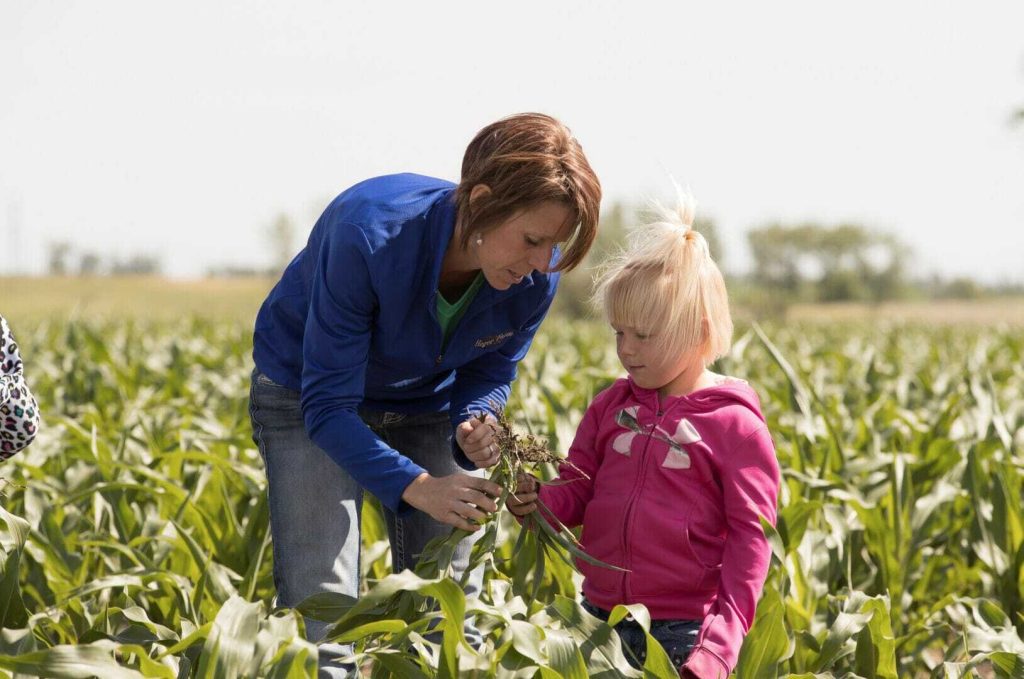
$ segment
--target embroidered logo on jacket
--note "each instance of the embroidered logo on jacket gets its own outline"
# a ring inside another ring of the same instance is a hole
[[[678,469],[685,469],[690,467],[690,458],[682,445],[693,443],[701,440],[700,435],[689,421],[684,418],[680,419],[673,434],[653,425],[641,425],[638,420],[638,414],[639,406],[634,406],[621,410],[616,416],[616,424],[629,430],[617,436],[614,440],[612,446],[615,451],[626,456],[630,456],[632,443],[637,435],[648,435],[667,444],[669,449],[662,466],[667,468]]]
[[[499,344],[511,337],[515,333],[510,330],[476,340],[475,346],[479,348],[488,348]]]

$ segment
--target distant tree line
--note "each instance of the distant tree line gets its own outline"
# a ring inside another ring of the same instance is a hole
[[[924,279],[909,278],[908,267],[912,254],[909,247],[892,234],[873,230],[860,224],[846,223],[831,225],[809,222],[791,224],[775,222],[753,228],[746,234],[752,261],[751,271],[743,275],[729,274],[727,259],[714,218],[698,218],[694,226],[706,239],[713,257],[726,275],[731,298],[747,312],[757,316],[782,314],[789,305],[801,302],[825,303],[840,302],[878,303],[905,299],[970,299],[1003,294],[1024,294],[1024,286],[1014,283],[1001,286],[986,286],[968,277],[945,279],[936,274]],[[650,219],[645,210],[621,203],[614,203],[603,211],[598,239],[579,273],[565,277],[561,284],[563,291],[556,299],[556,309],[571,316],[591,316],[596,312],[589,303],[592,279],[602,263],[623,245],[629,228]]]
[[[756,315],[775,315],[796,302],[861,302],[874,303],[907,298],[970,299],[997,294],[1024,294],[1024,288],[1019,283],[989,288],[968,277],[945,279],[935,275],[923,280],[911,280],[906,276],[911,250],[892,234],[875,231],[859,224],[771,223],[754,228],[746,234],[753,264],[749,274],[729,275],[727,256],[715,220],[702,215],[693,226],[706,238],[712,255],[727,277],[732,300]],[[556,299],[556,309],[573,317],[593,315],[590,299],[593,274],[624,245],[630,227],[652,219],[647,210],[618,201],[603,210],[598,239],[578,273],[562,279],[562,292]],[[49,244],[48,272],[53,275],[161,275],[163,266],[158,256],[138,253],[122,258],[102,257],[94,252],[77,250],[68,242],[62,241]],[[264,266],[225,264],[208,267],[206,274],[211,277],[279,276],[295,254],[298,229],[288,214],[280,213],[263,229],[272,263]]]
[[[163,273],[162,262],[158,256],[138,253],[123,257],[104,257],[93,251],[81,250],[68,241],[55,241],[48,244],[47,271],[49,275],[58,276],[75,275],[86,276],[109,275],[159,275]],[[280,275],[296,252],[294,246],[297,230],[293,221],[287,214],[279,213],[264,231],[272,258],[272,264],[265,266],[230,264],[217,264],[207,268],[206,275],[210,277],[225,278]]]
[[[72,275],[90,276],[101,275],[158,275],[162,273],[162,263],[158,256],[147,254],[133,254],[126,257],[103,257],[93,251],[79,251],[68,241],[58,241],[48,244],[47,270],[49,275],[57,276]]]
[[[892,235],[874,232],[859,225],[847,224],[828,226],[812,223],[790,225],[775,223],[750,230],[747,235],[753,261],[751,280],[756,285],[782,293],[790,300],[826,302],[843,301],[868,301],[877,302],[904,296],[904,267],[910,250]]]
[[[285,213],[279,213],[265,229],[264,234],[273,262],[268,266],[261,266],[224,265],[207,268],[207,276],[217,278],[230,278],[260,276],[279,276],[297,253],[295,245],[297,233],[297,228],[293,219]]]

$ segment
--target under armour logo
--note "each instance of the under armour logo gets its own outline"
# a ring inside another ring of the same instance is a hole
[[[652,425],[641,425],[638,419],[639,406],[634,406],[621,410],[616,416],[616,424],[629,430],[620,434],[613,440],[612,447],[614,451],[630,457],[632,441],[639,435],[650,436],[668,445],[668,453],[662,465],[666,468],[677,469],[685,469],[691,466],[690,458],[683,445],[700,441],[701,437],[692,424],[684,418],[679,420],[675,432],[671,434],[663,429]]]

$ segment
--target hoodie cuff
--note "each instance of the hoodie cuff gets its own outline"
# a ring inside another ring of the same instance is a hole
[[[728,666],[716,653],[702,646],[693,649],[683,668],[687,670],[700,679],[727,679],[730,673]]]

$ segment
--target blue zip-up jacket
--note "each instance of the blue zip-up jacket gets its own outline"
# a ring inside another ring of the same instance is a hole
[[[359,418],[358,408],[411,414],[450,411],[453,428],[473,414],[505,405],[518,361],[523,358],[555,294],[559,274],[535,272],[503,292],[482,285],[442,351],[442,331],[436,316],[436,297],[442,261],[456,224],[453,183],[409,173],[368,179],[339,194],[318,220],[305,247],[292,261],[259,310],[254,333],[254,360],[258,370],[280,385],[300,392],[305,427],[311,439],[365,488],[396,513],[411,509],[400,497],[408,485],[425,470],[379,439]],[[454,453],[463,467],[474,468],[457,447]]]

